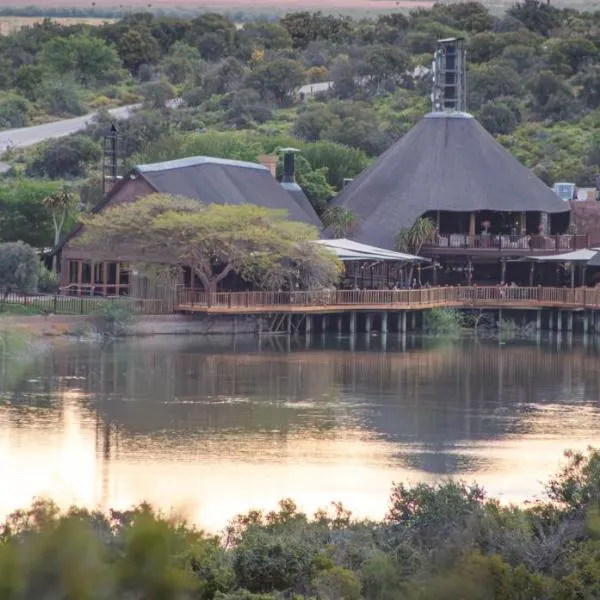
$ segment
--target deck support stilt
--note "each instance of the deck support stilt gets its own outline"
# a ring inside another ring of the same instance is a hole
[[[322,317],[321,326],[321,331],[323,334],[327,332],[328,322],[328,317],[327,315],[323,315]]]
[[[341,335],[343,330],[343,315],[341,314],[339,314],[337,320],[337,331],[339,335]]]
[[[399,315],[399,332],[405,335],[406,334],[407,326],[407,313],[406,311],[402,311]]]
[[[350,315],[349,326],[349,330],[350,334],[355,334],[356,332],[356,312],[351,312]]]
[[[387,334],[388,332],[388,314],[387,312],[383,312],[381,316],[381,334]]]
[[[258,329],[257,332],[259,337],[261,337],[263,332],[263,317],[261,316],[260,315],[257,324]]]
[[[537,312],[536,319],[536,331],[541,331],[542,327],[542,310],[538,310]]]
[[[556,330],[558,331],[562,331],[563,327],[563,311],[559,309],[557,317]]]
[[[583,332],[586,336],[589,332],[589,311],[585,310],[583,316]]]
[[[286,323],[287,333],[288,337],[291,336],[292,330],[292,316],[293,315],[289,314],[287,316],[287,325]]]
[[[573,311],[568,311],[567,316],[567,330],[568,332],[572,332],[573,330]]]
[[[365,331],[368,335],[369,334],[371,333],[372,321],[372,315],[368,313],[365,316]]]
[[[416,311],[412,311],[411,314],[411,328],[413,331],[416,330]]]
[[[310,336],[312,328],[312,315],[306,315],[305,322],[305,332],[307,336]]]

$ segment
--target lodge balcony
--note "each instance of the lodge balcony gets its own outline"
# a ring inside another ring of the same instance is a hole
[[[468,255],[491,256],[526,256],[530,254],[551,254],[570,251],[589,247],[589,236],[580,234],[535,235],[523,234],[503,234],[485,233],[473,235],[458,233],[438,233],[433,241],[423,245],[422,254],[428,256]]]

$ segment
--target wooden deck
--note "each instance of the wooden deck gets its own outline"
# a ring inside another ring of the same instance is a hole
[[[437,308],[458,309],[520,309],[524,310],[550,308],[570,310],[600,309],[600,289],[585,288],[516,287],[503,289],[496,287],[441,287],[418,290],[362,290],[358,291],[332,290],[297,292],[246,292],[214,293],[185,289],[178,290],[176,307],[178,312],[223,315],[250,315],[276,313],[283,314],[336,314],[349,312],[396,311],[424,310]]]

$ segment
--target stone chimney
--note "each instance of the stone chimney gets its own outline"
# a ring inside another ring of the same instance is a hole
[[[276,178],[277,164],[277,156],[266,155],[262,155],[258,157],[260,164],[268,168],[274,178]]]

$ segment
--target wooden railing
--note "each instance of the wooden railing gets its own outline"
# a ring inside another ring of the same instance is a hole
[[[457,286],[410,290],[333,290],[290,292],[226,292],[212,293],[191,289],[179,289],[177,293],[177,303],[179,310],[200,310],[230,312],[286,311],[300,310],[306,307],[316,309],[320,307],[344,310],[354,307],[358,309],[379,308],[395,309],[426,307],[454,307],[459,308],[495,306],[588,308],[600,308],[600,288],[506,287],[465,287]]]
[[[538,251],[553,251],[562,252],[580,249],[589,247],[589,236],[583,234],[541,235],[525,235],[487,234],[474,235],[460,234],[439,234],[436,240],[425,245],[427,247],[455,249],[487,249],[500,251],[505,250]]]

